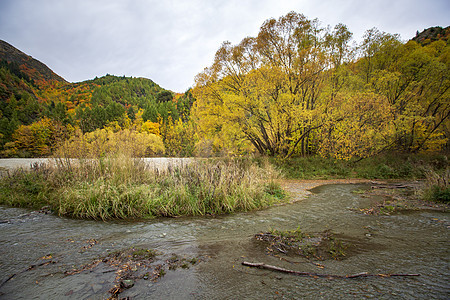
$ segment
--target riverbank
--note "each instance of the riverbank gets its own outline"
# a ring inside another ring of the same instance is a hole
[[[39,209],[46,206],[60,215],[78,218],[106,219],[136,219],[161,216],[173,217],[178,216],[213,215],[258,209],[280,204],[298,201],[311,194],[310,190],[321,185],[370,183],[379,184],[391,182],[398,179],[370,179],[360,178],[338,179],[320,179],[316,178],[307,180],[279,179],[281,174],[289,178],[287,168],[276,169],[267,160],[237,159],[150,158],[136,159],[124,156],[112,155],[104,158],[80,160],[68,159],[8,159],[0,160],[0,167],[4,177],[0,182],[0,204]],[[386,204],[387,209],[406,207],[419,207],[418,201],[426,198],[427,193],[419,190],[427,188],[425,184],[417,184],[413,193],[416,197],[407,203],[402,195],[402,203],[397,198],[394,205]],[[448,193],[448,187],[444,184],[437,192],[445,198]],[[433,163],[436,169],[441,169],[445,166],[443,158]],[[309,167],[319,158],[307,158]],[[308,169],[304,163],[298,163],[298,168]],[[429,185],[428,190],[435,191],[436,185]],[[287,191],[291,196],[286,198],[282,190]],[[439,173],[431,173],[434,177],[439,179]],[[24,171],[13,171],[19,167]],[[443,182],[447,182],[446,177],[442,177]],[[380,208],[385,204],[377,204]],[[374,212],[379,210],[374,206]],[[448,177],[448,172],[443,174]]]
[[[278,181],[282,188],[291,194],[290,202],[294,202],[299,201],[312,194],[311,190],[320,186],[326,185],[339,184],[364,184],[372,181],[365,179],[318,179],[310,180],[302,179],[304,180],[294,179],[284,179]],[[385,182],[383,181],[377,181],[380,182]]]
[[[424,180],[411,180],[407,181],[403,180],[378,180],[356,179],[305,180],[297,180],[291,179],[289,180],[279,180],[281,187],[289,193],[291,203],[303,200],[310,195],[313,194],[312,190],[321,186],[339,184],[362,184],[367,185],[365,189],[354,191],[365,197],[372,197],[377,198],[371,204],[366,207],[357,209],[362,213],[376,215],[387,215],[397,213],[402,211],[423,210],[433,210],[445,212],[449,211],[450,205],[447,203],[425,200],[423,195],[426,184]]]
[[[438,173],[446,170],[449,166],[448,154],[412,154],[390,153],[362,159],[348,160],[338,160],[330,158],[325,158],[318,156],[298,157],[287,159],[273,158],[269,158],[270,163],[279,168],[287,179],[342,179],[357,178],[373,180],[411,180],[424,179],[428,171],[432,170]]]
[[[182,159],[153,160],[137,159],[122,154],[111,154],[102,158],[82,160],[61,159],[44,164],[36,163],[26,170],[22,169],[10,170],[0,179],[0,204],[23,207],[40,208],[46,205],[58,215],[84,219],[108,220],[113,219],[139,219],[163,216],[167,217],[215,215],[254,210],[265,208],[281,202],[286,202],[284,193],[275,180],[280,174],[270,165],[260,167],[247,160],[197,160],[193,163]]]

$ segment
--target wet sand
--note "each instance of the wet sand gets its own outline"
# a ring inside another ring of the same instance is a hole
[[[310,190],[319,186],[325,185],[336,184],[359,184],[371,182],[375,182],[373,180],[361,179],[345,179],[315,180],[300,180],[295,179],[291,180],[281,180],[280,183],[283,188],[291,194],[292,198],[291,202],[295,202],[303,199],[312,193]]]

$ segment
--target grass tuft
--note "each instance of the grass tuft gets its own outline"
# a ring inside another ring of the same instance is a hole
[[[0,204],[39,208],[43,206],[49,206],[61,216],[102,220],[159,217],[190,216],[223,214],[264,208],[283,201],[285,194],[275,180],[278,174],[269,164],[262,168],[246,160],[196,160],[191,163],[182,165],[170,165],[166,168],[157,169],[149,167],[143,160],[135,159],[123,154],[112,154],[96,159],[73,160],[62,158],[57,158],[55,164],[39,165],[28,171],[18,170],[0,179]]]
[[[432,170],[428,170],[426,174],[425,188],[423,191],[423,198],[426,200],[446,203],[450,203],[450,168],[447,167],[443,172],[437,172]]]

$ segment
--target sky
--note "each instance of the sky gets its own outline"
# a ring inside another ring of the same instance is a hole
[[[194,85],[195,76],[213,63],[215,53],[225,40],[237,45],[246,36],[256,36],[263,22],[271,18],[277,19],[291,11],[302,13],[309,19],[319,19],[322,25],[334,27],[338,23],[344,23],[353,34],[354,41],[360,43],[366,30],[375,27],[382,31],[393,34],[400,34],[402,40],[407,40],[415,36],[416,31],[435,26],[445,27],[450,25],[450,0],[444,0],[245,0],[46,0],[0,0],[0,38],[22,51],[45,64],[69,82],[78,82],[107,74],[149,78],[164,88],[177,92],[184,92]]]

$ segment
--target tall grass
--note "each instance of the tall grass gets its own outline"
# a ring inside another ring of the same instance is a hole
[[[317,156],[292,158],[287,160],[274,158],[271,161],[274,165],[281,169],[287,178],[298,179],[323,179],[346,178],[385,179],[422,179],[426,177],[427,170],[431,169],[439,171],[445,169],[448,164],[448,160],[447,156],[438,154],[428,155],[391,153],[376,156],[360,160],[352,160],[348,161],[329,158],[325,158]]]
[[[426,176],[425,187],[423,191],[423,197],[427,200],[448,203],[450,202],[450,168],[447,167],[443,172],[437,172],[433,170],[427,170]]]
[[[263,168],[244,160],[195,160],[188,164],[173,164],[163,168],[151,167],[142,160],[122,154],[111,154],[101,158],[76,160],[58,158],[53,165],[36,165],[29,171],[16,171],[0,180],[0,204],[38,207],[47,204],[60,215],[73,217],[105,220],[117,218],[124,219],[169,216],[220,214],[259,209],[283,201],[284,193],[274,180],[279,174],[268,164]]]

